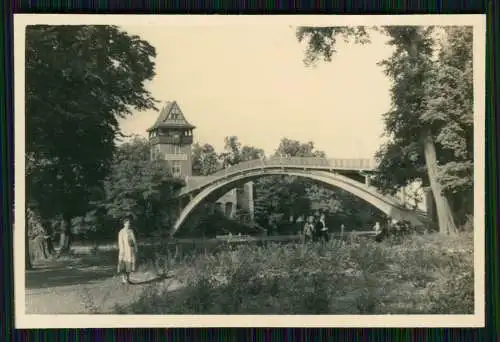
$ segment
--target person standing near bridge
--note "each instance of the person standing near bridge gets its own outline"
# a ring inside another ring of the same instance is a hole
[[[135,272],[136,262],[136,256],[138,251],[137,242],[133,231],[130,226],[131,217],[129,216],[125,218],[123,227],[120,231],[118,235],[118,248],[119,246],[118,265],[117,270],[119,274],[121,274],[123,283],[130,283],[130,273]]]
[[[308,242],[312,241],[315,233],[314,230],[314,218],[313,216],[309,216],[304,226],[303,233],[304,238],[304,242]]]
[[[320,240],[329,241],[328,229],[326,225],[326,217],[324,213],[322,213],[316,225],[316,229],[318,237]]]

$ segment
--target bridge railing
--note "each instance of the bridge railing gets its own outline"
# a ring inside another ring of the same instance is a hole
[[[280,166],[313,167],[318,167],[336,169],[359,170],[373,170],[376,166],[376,161],[373,159],[349,159],[327,158],[305,157],[274,157],[267,159],[256,159],[243,162],[228,167],[212,174],[209,176],[216,177],[222,177],[226,175],[245,170],[258,167]]]
[[[227,176],[239,173],[239,172],[262,167],[292,167],[308,169],[309,168],[316,168],[336,170],[373,170],[376,166],[376,161],[373,159],[346,159],[332,158],[306,157],[273,157],[271,158],[255,159],[239,163],[213,173],[208,176],[211,179],[206,179],[199,184],[188,185],[182,192],[187,192],[195,188],[201,187],[205,183],[209,183],[216,179],[222,179]]]

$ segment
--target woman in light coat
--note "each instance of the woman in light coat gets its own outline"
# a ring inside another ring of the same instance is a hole
[[[130,218],[126,218],[124,221],[124,225],[122,229],[118,232],[118,246],[119,248],[118,265],[117,269],[118,273],[122,275],[122,283],[130,283],[130,273],[135,272],[137,250],[138,252],[137,244],[133,230],[130,227]]]
[[[329,241],[329,234],[328,229],[326,225],[326,218],[325,214],[321,214],[318,223],[318,234],[319,238],[327,242]]]

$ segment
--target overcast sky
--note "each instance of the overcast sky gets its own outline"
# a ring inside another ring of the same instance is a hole
[[[382,115],[390,107],[389,90],[390,83],[376,63],[391,54],[391,48],[385,45],[385,37],[377,34],[372,37],[372,44],[362,46],[340,43],[336,54],[331,63],[321,63],[315,68],[307,67],[303,64],[304,46],[296,40],[294,28],[287,25],[263,26],[252,25],[224,26],[157,26],[122,26],[123,29],[146,40],[157,49],[156,76],[148,86],[154,97],[162,102],[176,100],[189,122],[197,126],[194,141],[212,144],[218,150],[223,149],[224,136],[237,135],[242,143],[262,148],[269,154],[276,149],[282,137],[314,142],[317,148],[325,151],[329,157],[350,158],[370,158],[381,144],[383,128]],[[123,131],[128,134],[145,135],[145,131],[157,119],[158,111],[140,112],[121,122]]]

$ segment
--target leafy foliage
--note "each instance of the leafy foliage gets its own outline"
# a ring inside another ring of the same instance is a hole
[[[240,161],[246,161],[258,159],[265,157],[265,154],[263,150],[252,146],[243,145],[241,148],[240,155]]]
[[[463,26],[446,28],[437,60],[425,87],[426,91],[426,109],[421,116],[422,121],[433,128],[437,143],[440,147],[445,158],[440,158],[439,176],[443,189],[450,199],[459,222],[463,223],[467,215],[472,213],[473,207],[473,145],[473,90],[472,45],[473,35],[471,27]]]
[[[225,137],[225,141],[224,150],[219,157],[221,161],[224,169],[225,168],[232,165],[238,164],[241,160],[241,154],[240,150],[241,148],[241,144],[236,136],[229,136]]]
[[[287,138],[283,138],[280,142],[279,146],[275,152],[275,156],[300,157],[313,157],[324,158],[325,156],[325,152],[319,150],[315,150],[314,142],[310,141],[306,143],[302,143],[298,141]]]
[[[205,144],[202,146],[197,143],[192,146],[192,162],[193,174],[197,176],[206,176],[216,172],[223,167],[219,161],[219,157],[215,150],[213,146],[209,144]]]
[[[218,156],[224,168],[241,162],[250,160],[257,159],[264,157],[264,150],[251,146],[243,145],[236,136],[229,136],[225,138],[224,151]]]
[[[150,160],[150,147],[148,141],[142,138],[136,137],[131,141],[123,144],[118,149],[111,167],[111,171],[104,183],[104,199],[98,203],[100,207],[104,208],[108,216],[117,219],[121,219],[127,215],[134,215],[134,224],[145,229],[159,228],[169,220],[169,203],[175,191],[179,189],[184,185],[183,181],[171,176],[168,166],[162,160]]]
[[[299,27],[296,32],[296,36],[299,42],[306,40],[308,44],[304,60],[305,64],[309,65],[313,65],[322,57],[324,61],[329,62],[332,60],[332,56],[336,53],[335,45],[339,36],[340,36],[347,42],[351,41],[353,38],[355,43],[365,44],[370,42],[370,38],[366,27],[362,26],[353,27],[341,26],[336,27]]]

